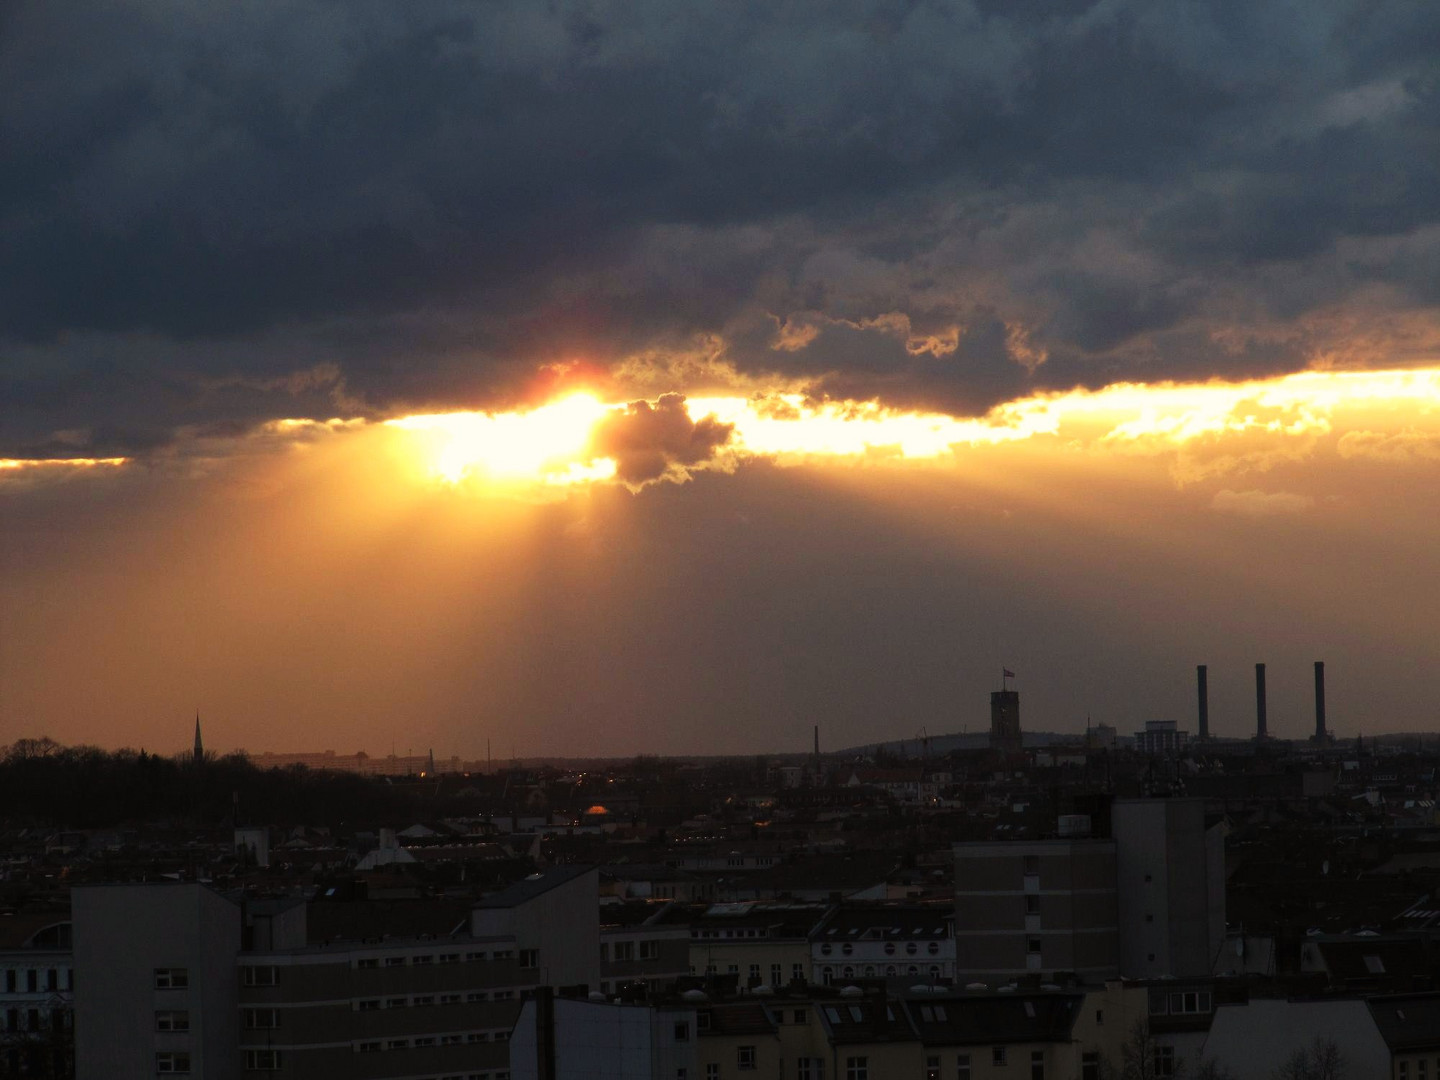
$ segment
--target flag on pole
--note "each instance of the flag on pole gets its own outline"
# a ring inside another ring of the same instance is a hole
[[[1014,672],[1008,669],[1002,668],[1003,677],[1008,678],[1015,678],[1016,676]]]

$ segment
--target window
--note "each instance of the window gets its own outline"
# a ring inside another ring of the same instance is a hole
[[[382,1048],[381,1042],[376,1040],[370,1041],[363,1041],[358,1044],[358,1051],[364,1053],[379,1052]]]
[[[359,969],[373,969],[379,967],[379,958],[368,957],[366,958],[361,958],[356,961],[356,967]]]
[[[391,1050],[401,1049],[405,1049],[409,1047],[409,1039],[392,1039],[388,1041],[387,1048]]]
[[[639,959],[643,961],[652,961],[659,959],[659,942],[655,940],[643,940],[639,942]]]
[[[791,977],[792,981],[804,981],[805,976],[804,965],[799,963],[792,964]]]
[[[1397,1064],[1397,1070],[1398,1080],[1408,1080],[1408,1061],[1404,1060],[1400,1060]]]
[[[47,991],[53,992],[58,990],[58,973],[57,969],[47,969],[46,986]]]
[[[433,1036],[422,1036],[414,1039],[413,1044],[416,1047],[427,1047],[437,1045],[437,1038]]]
[[[1038,894],[1027,894],[1025,897],[1025,909],[1027,915],[1038,915],[1040,912],[1040,898]]]
[[[246,1050],[245,1055],[244,1066],[246,1070],[258,1071],[263,1070],[278,1070],[281,1066],[281,1051],[273,1049],[262,1049],[260,1050]]]
[[[154,972],[154,985],[156,989],[178,989],[188,987],[188,968],[156,968]]]
[[[1423,1057],[1416,1060],[1416,1080],[1427,1080],[1427,1061]]]
[[[674,1037],[675,1041],[680,1042],[688,1041],[690,1036],[689,1021],[679,1021],[674,1024]]]
[[[635,957],[635,947],[634,942],[626,941],[618,941],[613,944],[613,953],[615,961],[633,961]]]
[[[757,963],[751,963],[748,968],[749,974],[749,980],[753,983],[759,983],[761,976],[761,966]]]
[[[1041,938],[1034,936],[1027,938],[1027,953],[1035,955],[1040,954],[1042,945]]]
[[[1045,1080],[1045,1069],[1044,1060],[1045,1056],[1043,1051],[1031,1051],[1031,1059],[1030,1076],[1031,1080]]]
[[[869,1080],[868,1063],[868,1056],[852,1056],[846,1058],[846,1075],[845,1080]]]
[[[688,1076],[688,1071],[686,1067],[677,1067],[676,1072],[676,1080],[687,1080]]]
[[[165,1032],[181,1032],[190,1030],[188,1010],[164,1010],[155,1012],[155,1030]]]
[[[939,946],[938,942],[932,941],[927,944],[927,952],[931,955],[937,955],[939,951]]]
[[[1154,1075],[1158,1078],[1166,1078],[1175,1076],[1176,1062],[1175,1050],[1173,1046],[1166,1046],[1156,1045],[1154,1049],[1153,1061],[1154,1065]]]
[[[805,1024],[808,1022],[807,1011],[804,1009],[796,1009],[793,1013],[793,1023],[798,1024]]]
[[[711,1063],[706,1065],[706,1080],[720,1080],[720,1069],[719,1064]]]
[[[926,1058],[925,1080],[941,1080],[941,1058],[937,1055],[931,1055]]]
[[[158,1052],[156,1056],[156,1072],[162,1074],[187,1074],[191,1072],[190,1056],[189,1052]]]
[[[1103,1009],[1097,1009],[1095,1015],[1095,1022],[1097,1026],[1104,1026],[1104,1013]]]
[[[539,949],[519,949],[519,966],[522,968],[531,969],[539,967]]]
[[[246,966],[242,969],[242,985],[249,987],[274,986],[278,984],[278,969],[274,966]]]
[[[416,1006],[431,1006],[435,1004],[435,1000],[434,995],[421,995],[414,997],[412,1004]]]
[[[1038,856],[1030,855],[1024,857],[1023,866],[1024,873],[1027,875],[1037,875],[1039,871],[1039,860]]]
[[[736,1057],[738,1070],[745,1071],[755,1070],[757,1066],[756,1061],[756,1046],[737,1046]]]
[[[434,959],[433,955],[416,955],[411,958],[411,964],[416,965],[427,965],[432,964]]]
[[[15,969],[7,969],[5,973],[5,989],[7,993],[15,993],[17,990],[17,973]]]
[[[244,1009],[244,1016],[245,1028],[252,1030],[258,1030],[275,1029],[279,1027],[279,1012],[275,1009]]]
[[[26,971],[26,984],[27,992],[33,993],[38,992],[38,973],[34,968]]]
[[[783,976],[783,968],[781,964],[771,964],[771,986],[778,987],[781,985]]]
[[[461,958],[459,953],[444,953],[438,955],[437,962],[443,964],[458,963]]]
[[[441,1005],[456,1004],[462,1002],[462,995],[458,993],[447,993],[439,995],[439,1002]]]
[[[488,959],[488,953],[479,951],[473,951],[465,953],[465,959],[471,962],[484,961]]]
[[[1007,1049],[1004,1045],[992,1047],[992,1066],[1005,1066],[1007,1063]]]
[[[853,944],[847,942],[842,944],[841,949],[842,954],[848,956],[853,954]]]
[[[956,1060],[956,1080],[971,1080],[972,1077],[970,1056],[967,1054],[959,1054]]]
[[[395,997],[387,998],[384,1006],[388,1009],[402,1008],[408,1006],[408,998],[401,996]]]
[[[916,942],[911,941],[906,944],[906,953],[913,956],[917,953],[918,947]]]
[[[381,1008],[381,1001],[378,999],[364,999],[358,1001],[356,1004],[357,1011],[373,1011]]]
[[[1100,1080],[1099,1056],[1098,1052],[1090,1051],[1082,1053],[1081,1076],[1080,1080]]]
[[[699,1012],[697,1015],[697,1030],[702,1032],[710,1030],[712,1025],[712,1016],[710,1012]]]

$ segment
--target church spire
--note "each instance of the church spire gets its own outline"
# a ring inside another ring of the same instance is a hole
[[[193,760],[196,765],[203,764],[204,754],[199,712],[197,711],[195,725]]]

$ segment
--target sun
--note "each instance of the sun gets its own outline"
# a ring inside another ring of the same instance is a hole
[[[387,421],[389,425],[420,435],[420,452],[426,456],[433,474],[452,484],[476,475],[494,481],[537,481],[561,484],[607,478],[614,473],[614,462],[588,454],[591,431],[609,408],[590,395],[578,392],[530,410],[504,413],[462,412],[411,416]]]

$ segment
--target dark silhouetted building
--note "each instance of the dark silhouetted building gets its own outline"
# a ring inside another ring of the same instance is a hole
[[[1007,690],[991,692],[991,715],[990,746],[992,750],[1007,754],[1020,752],[1022,748],[1022,739],[1019,717],[1019,691]]]

